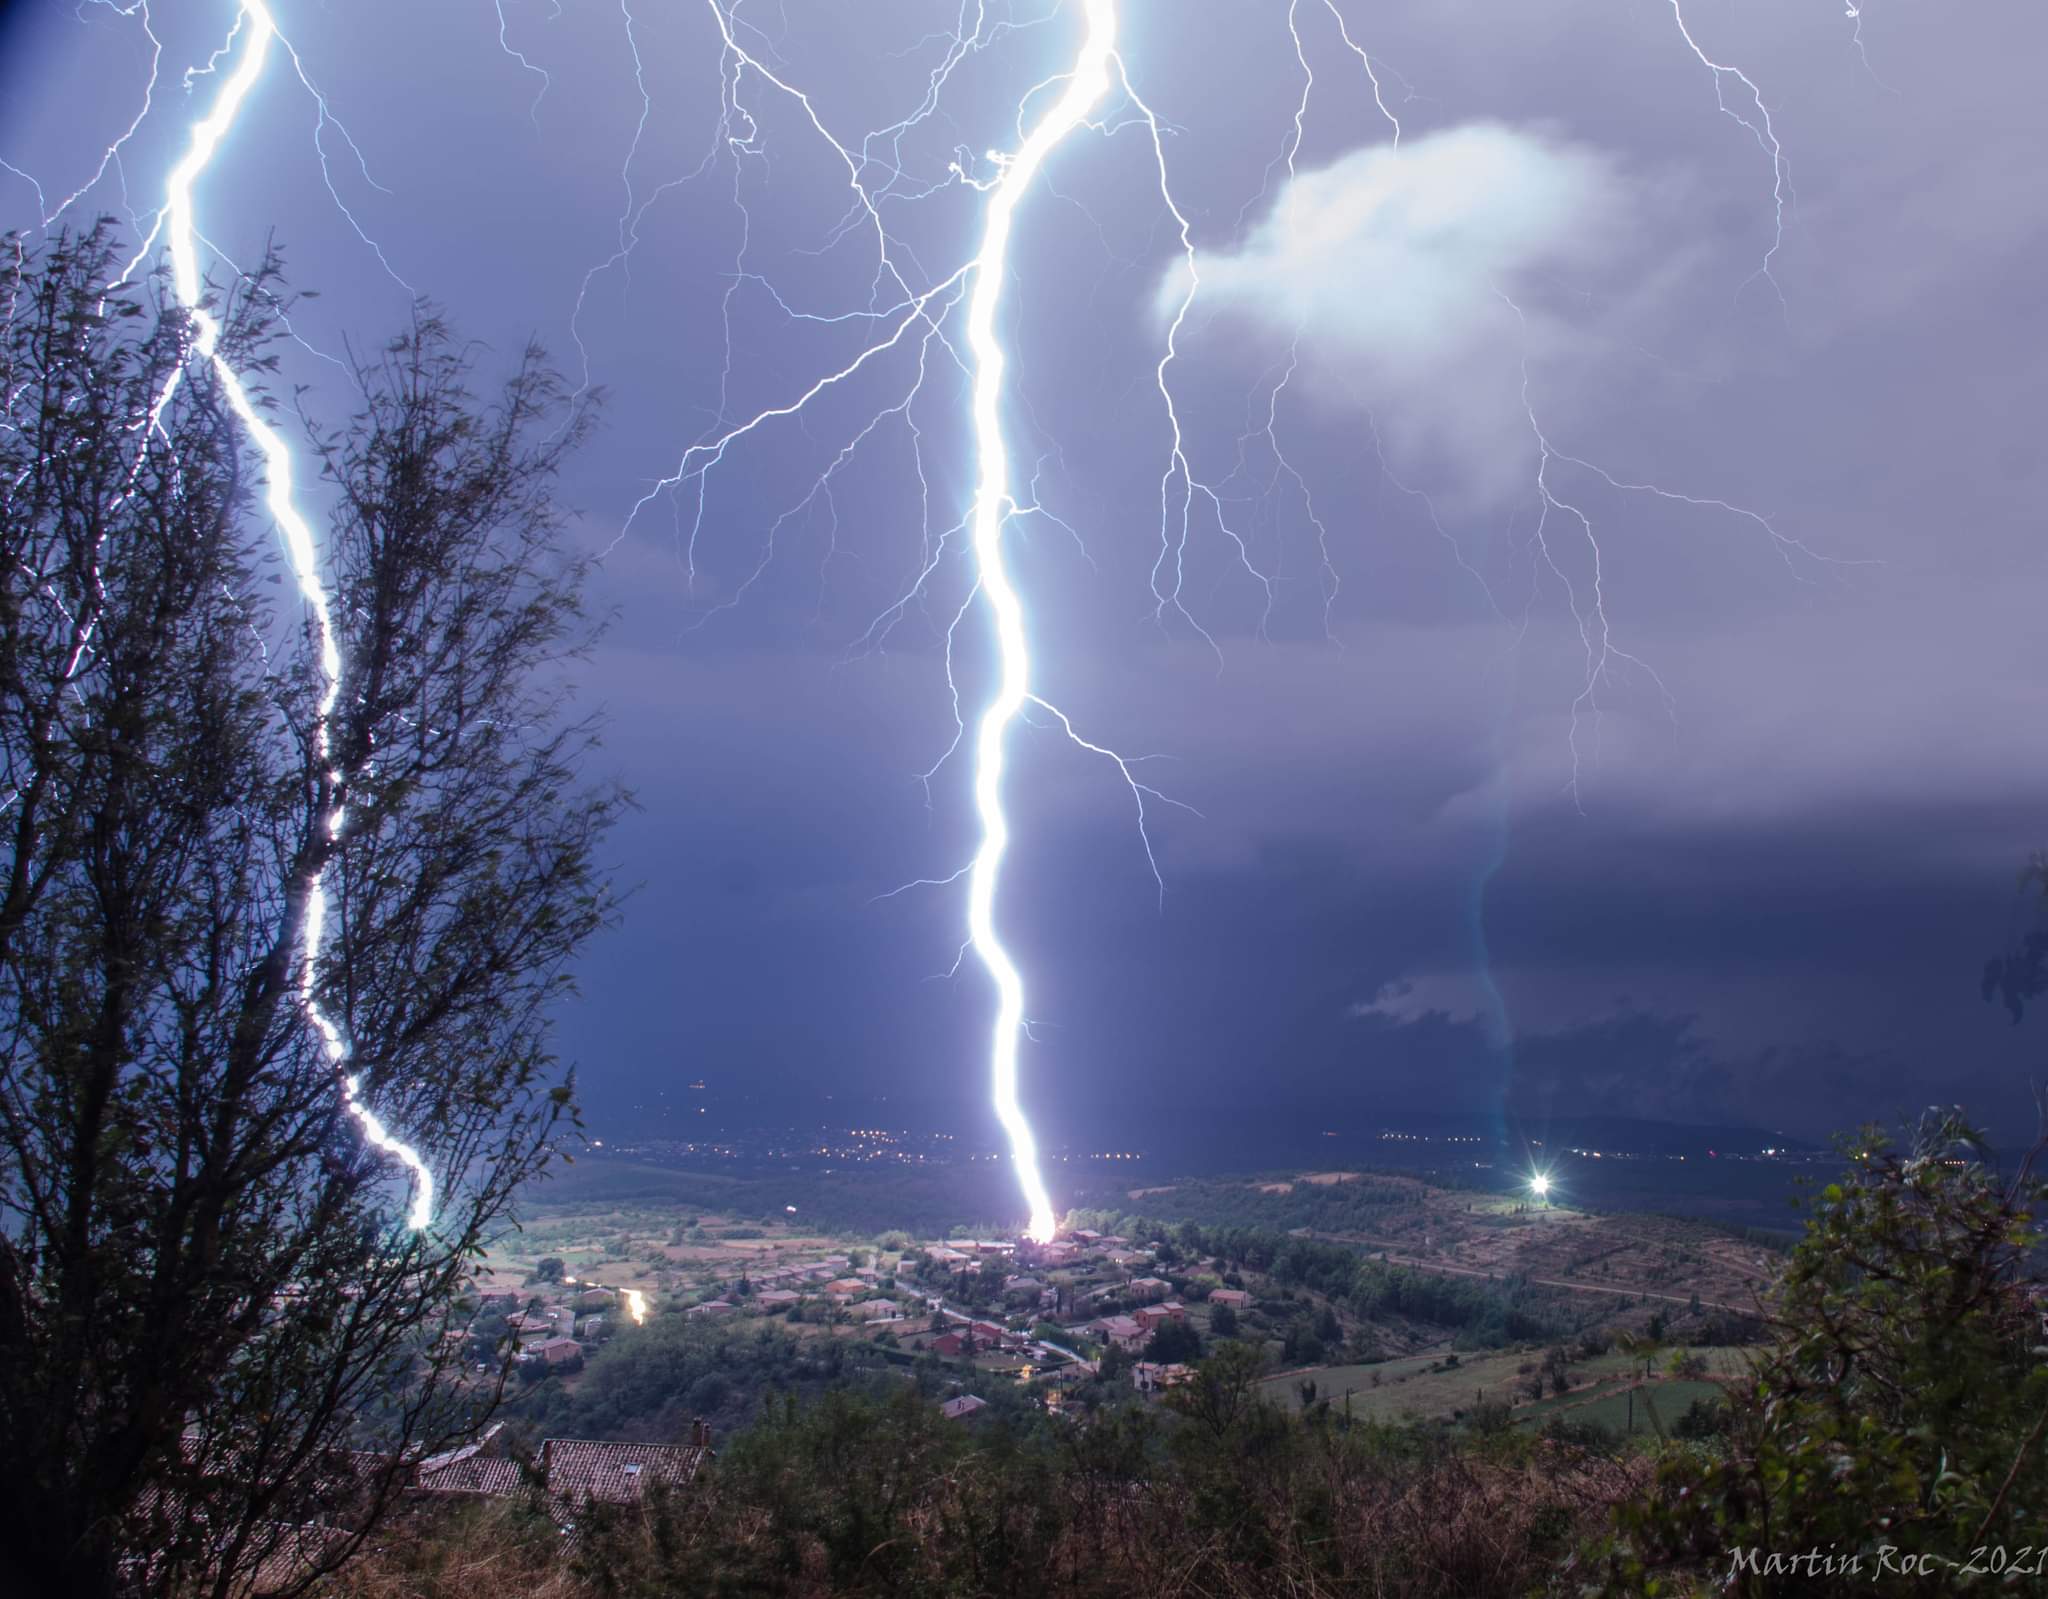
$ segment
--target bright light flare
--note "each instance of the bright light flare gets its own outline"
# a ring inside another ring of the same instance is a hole
[[[980,717],[975,740],[975,798],[983,836],[971,870],[968,899],[970,940],[998,989],[991,1064],[994,1102],[1030,1212],[1028,1237],[1050,1243],[1057,1229],[1053,1208],[1038,1166],[1036,1141],[1016,1095],[1024,997],[1021,975],[996,934],[993,899],[1010,832],[1001,799],[1006,736],[1030,695],[1030,660],[1021,601],[1006,572],[1001,547],[1002,526],[1012,508],[1008,456],[1000,415],[1005,354],[996,334],[996,315],[1008,269],[1008,251],[1015,208],[1049,153],[1077,127],[1109,89],[1117,23],[1114,0],[1087,0],[1085,36],[1063,93],[1011,156],[1000,158],[1001,174],[990,191],[968,308],[967,343],[974,360],[972,414],[979,473],[972,515],[972,541],[979,582],[995,625],[1000,662],[1000,685]]]
[[[1529,1184],[1530,1189],[1533,1195],[1540,1199],[1546,1198],[1550,1187],[1550,1181],[1547,1175],[1542,1173],[1537,1173],[1531,1177]]]
[[[206,117],[193,125],[190,149],[169,175],[160,225],[171,263],[173,292],[195,328],[194,355],[211,365],[231,409],[264,460],[266,506],[280,529],[300,592],[314,618],[323,688],[313,730],[313,743],[330,799],[321,823],[329,846],[341,838],[346,820],[342,773],[331,765],[331,719],[343,685],[343,662],[313,531],[294,503],[292,454],[282,438],[258,415],[233,368],[217,353],[220,325],[203,305],[192,190],[232,128],[245,98],[260,77],[277,28],[264,0],[245,0],[219,60],[241,41],[240,53]],[[310,872],[303,889],[300,1001],[337,1076],[345,1108],[371,1145],[406,1165],[413,1179],[409,1227],[423,1230],[433,1218],[433,1179],[418,1153],[393,1135],[359,1098],[359,1080],[345,1070],[352,1051],[339,1026],[320,1009],[316,996],[316,960],[322,944],[327,906],[323,867]],[[159,416],[178,384],[175,373],[155,405]]]

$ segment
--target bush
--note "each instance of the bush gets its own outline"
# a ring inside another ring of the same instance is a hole
[[[1926,1556],[1932,1576],[1888,1582],[1887,1592],[1946,1594],[1956,1587],[1955,1565],[1978,1547],[2039,1545],[2040,1506],[2048,1500],[2048,1367],[2040,1359],[2038,1312],[2029,1301],[2044,1233],[2033,1218],[2048,1189],[2027,1167],[2009,1186],[1982,1160],[1983,1138],[1952,1112],[1925,1119],[1908,1154],[1896,1153],[1875,1128],[1844,1144],[1849,1170],[1819,1194],[1776,1297],[1783,1338],[1759,1363],[1755,1385],[1736,1396],[1725,1419],[1726,1452],[1674,1451],[1662,1464],[1654,1494],[1624,1511],[1605,1558],[1609,1593],[1641,1593],[1647,1583],[1729,1578],[1730,1549],[1821,1550],[1867,1562],[1860,1574],[1802,1575],[1801,1594],[1867,1592],[1881,1550],[1889,1551],[1891,1570]],[[1767,1592],[1747,1573],[1733,1577],[1737,1592]]]

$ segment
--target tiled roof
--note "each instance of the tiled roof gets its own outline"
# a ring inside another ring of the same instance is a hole
[[[416,1485],[426,1492],[505,1497],[516,1495],[521,1489],[524,1479],[516,1461],[500,1457],[472,1456],[437,1466],[422,1466]]]
[[[685,1486],[693,1480],[709,1450],[694,1446],[671,1446],[557,1439],[549,1439],[542,1444],[548,1493],[566,1501],[596,1500],[614,1503],[631,1503],[640,1497],[649,1479],[671,1486]]]

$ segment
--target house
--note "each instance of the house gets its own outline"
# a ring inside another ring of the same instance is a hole
[[[1071,1235],[1077,1240],[1084,1244],[1092,1245],[1100,1243],[1104,1236],[1098,1231],[1087,1229],[1078,1229]]]
[[[942,1416],[947,1420],[956,1421],[970,1420],[978,1412],[987,1408],[987,1401],[968,1393],[943,1402],[940,1407]]]
[[[1130,1316],[1114,1315],[1089,1324],[1083,1331],[1092,1331],[1114,1347],[1129,1350],[1142,1346],[1149,1336],[1148,1331]]]
[[[1219,1306],[1223,1306],[1236,1310],[1247,1308],[1250,1303],[1250,1295],[1247,1291],[1224,1288],[1213,1290],[1209,1296],[1209,1304]]]
[[[900,1308],[896,1302],[887,1298],[874,1298],[862,1302],[852,1307],[854,1315],[866,1320],[889,1319],[900,1319],[901,1313]]]
[[[1017,1337],[1009,1329],[997,1323],[983,1320],[970,1323],[971,1331],[977,1343],[986,1347],[999,1348],[1013,1341]]]
[[[511,1458],[465,1455],[458,1460],[441,1457],[421,1463],[413,1486],[426,1493],[500,1498],[513,1497],[521,1491],[524,1481],[519,1465]]]
[[[736,1307],[730,1302],[723,1299],[713,1299],[691,1307],[685,1314],[692,1317],[715,1318],[731,1315]]]
[[[1193,1371],[1183,1363],[1154,1363],[1140,1361],[1133,1366],[1134,1385],[1141,1393],[1150,1393],[1176,1386],[1191,1380]]]
[[[826,1282],[825,1290],[828,1294],[838,1297],[849,1297],[867,1290],[868,1284],[856,1278],[842,1278]]]
[[[765,1311],[774,1312],[785,1311],[801,1302],[801,1296],[794,1291],[777,1289],[759,1293],[756,1297],[756,1304]]]
[[[942,1357],[952,1358],[960,1356],[966,1352],[968,1342],[962,1333],[948,1332],[932,1340],[928,1347],[934,1353]]]
[[[1148,1250],[1110,1249],[1105,1257],[1111,1264],[1128,1268],[1145,1264],[1151,1260],[1153,1254]]]
[[[611,1307],[615,1297],[614,1290],[599,1286],[588,1286],[571,1301],[576,1310],[584,1312],[602,1311]]]
[[[516,1311],[521,1302],[519,1293],[512,1291],[498,1291],[483,1293],[478,1300],[479,1310],[486,1313],[496,1311],[509,1313]]]
[[[592,1501],[621,1504],[637,1502],[650,1480],[672,1487],[688,1486],[711,1453],[708,1430],[701,1421],[695,1424],[691,1446],[670,1446],[560,1439],[544,1440],[538,1461],[549,1495],[569,1508]]]
[[[597,1341],[606,1337],[607,1318],[601,1314],[592,1314],[581,1317],[576,1326],[576,1337],[585,1341]]]
[[[1180,1302],[1170,1300],[1162,1304],[1143,1306],[1133,1312],[1132,1319],[1149,1334],[1164,1322],[1184,1322],[1186,1318],[1185,1308]]]
[[[531,1353],[543,1359],[552,1367],[581,1361],[583,1352],[581,1346],[574,1338],[550,1337],[533,1346]]]
[[[1170,1283],[1162,1279],[1148,1276],[1134,1279],[1128,1285],[1128,1290],[1142,1301],[1151,1301],[1167,1298],[1172,1291]]]
[[[422,1492],[508,1498],[520,1490],[524,1478],[517,1464],[496,1451],[496,1442],[504,1423],[494,1421],[476,1440],[424,1459],[415,1468],[412,1486]]]

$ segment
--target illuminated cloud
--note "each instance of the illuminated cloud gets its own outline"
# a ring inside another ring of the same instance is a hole
[[[1436,468],[1481,499],[1527,485],[1528,427],[1520,403],[1519,364],[1525,349],[1534,362],[1565,344],[1564,330],[1542,306],[1607,278],[1625,240],[1632,190],[1608,156],[1537,130],[1480,122],[1352,153],[1324,169],[1299,171],[1235,251],[1201,255],[1196,314],[1248,323],[1288,341],[1297,335],[1323,390],[1374,409],[1379,426],[1411,468]],[[1187,293],[1184,267],[1160,284],[1157,306],[1169,317]]]

